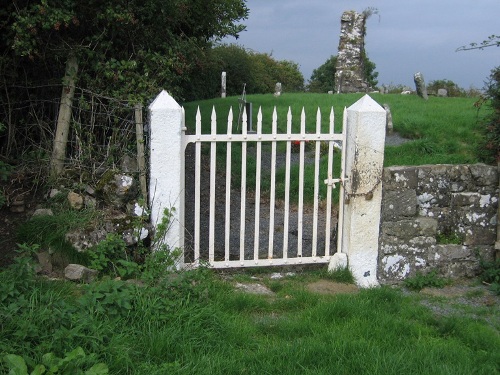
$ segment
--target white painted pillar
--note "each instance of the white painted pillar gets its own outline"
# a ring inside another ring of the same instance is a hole
[[[162,91],[149,106],[150,120],[150,188],[149,201],[151,212],[151,223],[155,228],[162,221],[164,209],[174,210],[171,222],[164,241],[170,249],[183,248],[184,244],[184,228],[183,221],[184,199],[184,160],[183,155],[184,151],[182,138],[184,125],[184,110],[166,91]],[[182,263],[177,265],[182,268]]]
[[[369,96],[367,94],[347,109],[347,130],[345,170],[347,179],[345,186],[344,227],[342,245],[342,252],[347,254],[349,268],[353,274],[358,285],[362,287],[370,287],[378,285],[377,276],[377,269],[379,230],[382,194],[382,180],[386,123],[386,111]]]

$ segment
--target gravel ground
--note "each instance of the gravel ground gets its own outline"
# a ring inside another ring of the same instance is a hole
[[[187,261],[191,261],[193,256],[194,211],[194,161],[194,146],[189,144],[186,154],[186,239],[185,244]],[[209,163],[209,155],[202,153],[201,190],[200,247],[202,259],[208,259],[209,229],[210,170]],[[225,171],[218,171],[216,178],[215,217],[215,258],[219,260],[223,259],[225,246],[225,225],[226,221],[225,212]],[[241,195],[239,190],[232,189],[231,194],[230,235],[230,260],[239,259],[240,247],[240,227]],[[244,247],[245,259],[253,259],[255,224],[255,194],[247,190],[245,210],[245,230]],[[269,246],[270,206],[268,197],[261,197],[260,202],[259,245],[259,259],[267,259]],[[281,257],[283,252],[284,232],[284,202],[278,200],[275,205],[275,218],[273,231],[274,239],[272,246],[275,259]],[[288,256],[293,257],[297,255],[298,237],[298,212],[296,204],[290,203],[288,235]],[[310,256],[312,250],[313,206],[304,206],[302,227],[303,231],[303,256]],[[318,217],[318,255],[324,255],[326,218],[326,212],[325,207],[320,207]],[[270,153],[263,152],[262,161],[263,173],[270,170]],[[332,210],[332,229],[336,232],[337,210]],[[285,155],[279,155],[277,159],[277,168],[285,164]],[[335,251],[336,239],[333,232],[330,251]],[[299,154],[292,154],[291,163],[298,163]],[[311,164],[314,160],[309,154],[305,162]]]
[[[194,206],[194,144],[189,144],[186,151],[186,237],[185,246],[187,263],[193,260]],[[209,233],[210,172],[209,161],[209,154],[202,152],[201,188],[200,249],[202,259],[208,259]],[[218,170],[216,178],[215,237],[214,235],[216,261],[224,259],[225,239],[225,170]],[[230,260],[239,259],[240,247],[240,227],[241,195],[239,189],[232,188],[231,195],[230,233]],[[255,218],[255,193],[247,191],[245,210],[245,232],[244,247],[245,259],[252,259],[254,250]],[[269,243],[270,211],[269,199],[261,196],[260,203],[259,244],[259,258],[265,260],[268,256]],[[283,253],[284,231],[284,201],[278,201],[275,205],[274,240],[272,245],[274,257],[281,257]],[[298,238],[298,215],[297,202],[291,202],[289,214],[288,241],[288,251],[289,257],[297,256]],[[303,256],[310,256],[312,251],[313,213],[313,205],[306,205],[304,209],[302,226],[303,234]],[[324,255],[326,218],[326,207],[320,206],[318,217],[318,238],[317,243],[318,255]],[[336,251],[336,225],[339,217],[335,207],[332,211],[332,230],[330,252]],[[396,146],[409,141],[395,133],[387,134],[386,145]],[[271,153],[267,151],[262,151],[262,174],[270,173],[271,166]],[[278,154],[276,160],[277,168],[284,166],[286,161],[284,154]],[[305,163],[310,164],[315,163],[312,151],[305,154]],[[291,153],[291,165],[298,164],[299,160],[299,153]],[[248,148],[248,154],[255,154],[255,148]]]

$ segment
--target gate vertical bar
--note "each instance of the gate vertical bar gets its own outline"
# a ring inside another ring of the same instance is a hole
[[[337,253],[342,253],[343,227],[344,216],[345,192],[344,185],[345,177],[345,159],[346,147],[343,145],[346,145],[347,119],[347,110],[345,107],[343,112],[342,131],[342,144],[343,144],[341,156],[341,164],[340,177],[341,181],[339,191],[339,209],[338,218],[337,241]]]
[[[285,184],[285,196],[284,219],[284,226],[283,233],[284,231],[283,246],[283,259],[287,260],[288,256],[288,244],[289,222],[289,210],[290,188],[290,169],[291,147],[291,133],[292,117],[291,110],[290,106],[287,115],[287,136],[288,140],[286,146]]]
[[[298,210],[298,222],[297,235],[298,239],[297,248],[297,256],[302,258],[303,236],[303,205],[304,183],[304,163],[305,141],[304,142],[305,134],[305,111],[303,106],[301,114],[300,128],[300,132],[302,139],[300,143],[299,162],[299,187]]]
[[[247,142],[247,118],[246,107],[244,107],[242,121],[242,133],[244,140],[242,143],[241,178],[241,195],[240,218],[240,263],[245,259],[244,253],[245,249],[245,220],[246,198],[246,176]]]
[[[209,262],[213,263],[215,249],[214,245],[215,239],[215,206],[216,184],[216,150],[217,144],[216,139],[217,127],[215,107],[213,107],[211,117],[211,129],[212,141],[210,144],[210,192],[209,215]]]
[[[200,193],[201,163],[201,144],[200,140],[201,130],[201,114],[198,106],[196,117],[196,127],[195,132],[198,140],[195,144],[195,207],[194,238],[194,258],[196,263],[199,264],[200,256]]]
[[[226,184],[225,217],[225,256],[224,258],[227,263],[229,261],[230,241],[231,215],[230,217],[231,207],[231,173],[232,142],[227,142],[226,165]],[[231,106],[228,116],[228,120],[227,131],[228,139],[231,140],[232,138],[233,111]]]
[[[325,256],[330,256],[331,230],[331,219],[332,207],[333,169],[333,141],[329,141],[328,147],[327,176],[327,186],[326,209],[326,213],[325,244]],[[329,122],[329,133],[330,135],[334,134],[334,111],[332,106],[330,113]]]
[[[313,224],[312,247],[312,255],[313,257],[317,256],[318,220],[318,207],[319,178],[320,156],[320,151],[321,141],[317,140],[315,143],[315,164],[314,177],[313,218]],[[319,139],[321,131],[321,113],[319,107],[318,107],[316,119],[316,135]]]
[[[272,119],[272,134],[273,140],[271,146],[271,176],[270,199],[270,208],[269,231],[269,240],[268,255],[268,259],[272,259],[273,257],[274,238],[275,206],[275,194],[276,172],[276,145],[277,123],[277,118],[276,105],[273,110]]]
[[[261,184],[261,157],[262,141],[261,143],[262,135],[262,112],[260,106],[257,117],[257,132],[258,140],[256,146],[256,176],[255,199],[255,212],[254,235],[254,260],[258,260],[259,256],[259,246],[260,224],[260,206]]]

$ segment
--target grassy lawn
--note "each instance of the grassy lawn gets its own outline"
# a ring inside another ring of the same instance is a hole
[[[430,97],[427,102],[414,95],[392,95],[371,94],[372,98],[380,104],[388,103],[392,114],[395,132],[410,141],[397,146],[385,146],[384,166],[403,165],[447,164],[476,163],[480,161],[480,120],[489,113],[486,107],[478,111],[474,106],[476,98],[450,98]],[[306,132],[315,133],[317,108],[320,108],[322,115],[322,132],[328,132],[330,112],[334,107],[336,132],[341,132],[343,110],[361,98],[364,94],[351,94],[333,95],[332,94],[286,94],[280,97],[269,95],[249,95],[246,100],[253,103],[253,122],[255,130],[258,108],[262,109],[264,133],[271,133],[272,113],[275,106],[278,114],[278,132],[285,133],[287,113],[291,107],[293,132],[300,132],[300,116],[303,106],[306,114]],[[202,132],[210,133],[212,107],[217,111],[217,133],[227,132],[227,116],[231,107],[234,113],[233,132],[236,130],[239,107],[238,97],[225,98],[185,103],[186,117],[186,124],[189,130],[194,132],[196,112],[199,106],[202,117]],[[241,145],[238,143],[233,146],[232,161],[233,184],[239,184],[241,171]],[[305,201],[310,202],[313,196],[314,164],[307,164],[305,170]],[[255,190],[256,161],[253,154],[249,153],[247,160],[247,190]],[[296,165],[291,168],[291,201],[297,201],[299,167]],[[284,198],[285,167],[277,169],[276,184],[277,198]],[[226,148],[224,142],[217,147],[219,168],[225,169]],[[262,178],[262,194],[268,193],[270,188],[270,174],[264,172]],[[327,157],[321,157],[320,176],[327,175]],[[340,168],[340,157],[334,157],[334,175],[338,175]],[[326,185],[320,184],[319,198],[324,199],[326,195]],[[285,142],[278,142],[278,152],[285,153]],[[270,151],[269,143],[263,143],[263,151]],[[201,151],[208,154],[210,145],[206,144]],[[334,199],[337,199],[338,190],[334,189]]]
[[[30,369],[43,361],[42,355],[51,352],[60,357],[80,346],[87,355],[74,363],[73,372],[57,373],[77,373],[75,369],[87,369],[99,362],[106,364],[111,374],[382,374],[498,374],[500,370],[500,338],[498,330],[498,306],[447,315],[436,314],[421,304],[419,295],[404,293],[400,289],[385,287],[338,295],[324,295],[308,291],[306,284],[327,278],[323,272],[308,272],[277,280],[258,274],[260,281],[276,293],[271,296],[247,294],[234,289],[235,282],[255,282],[251,274],[236,275],[228,279],[203,269],[170,275],[157,284],[144,287],[119,281],[103,281],[87,286],[36,279],[18,266],[0,273],[1,302],[0,307],[0,357],[8,353],[23,356]],[[7,373],[7,369],[0,367],[0,373]],[[489,318],[497,319],[493,325]]]
[[[388,103],[391,109],[395,131],[412,141],[399,146],[386,146],[385,166],[400,165],[415,165],[449,163],[454,164],[479,162],[478,151],[481,138],[478,122],[489,112],[485,107],[479,111],[474,106],[477,98],[450,98],[430,97],[427,102],[415,95],[393,95],[369,94],[372,98],[380,104]],[[293,131],[299,132],[300,116],[303,106],[306,114],[306,132],[315,132],[316,110],[320,108],[322,115],[322,129],[327,132],[330,111],[333,106],[335,115],[335,128],[337,132],[341,131],[343,109],[355,103],[364,94],[346,94],[336,95],[304,93],[300,94],[285,94],[279,98],[269,95],[249,95],[246,100],[253,103],[253,123],[255,128],[258,108],[262,107],[263,121],[263,132],[271,133],[272,109],[276,106],[278,117],[278,128],[280,132],[286,132],[286,115],[290,106],[293,118]],[[230,107],[234,108],[234,125],[238,116],[238,97],[229,97],[225,99],[217,99],[193,102],[183,104],[186,111],[186,124],[189,129],[194,130],[196,111],[199,105],[202,116],[202,131],[208,133],[210,129],[210,117],[213,106],[216,108],[218,132],[223,134],[227,128],[227,117]]]

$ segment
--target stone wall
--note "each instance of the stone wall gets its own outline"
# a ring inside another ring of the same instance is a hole
[[[440,275],[453,278],[470,277],[477,275],[480,258],[492,260],[496,238],[496,230],[499,180],[496,166],[476,165],[434,165],[384,168],[383,192],[379,248],[378,278],[381,283],[393,283],[415,275],[417,271],[425,273],[436,269]]]

